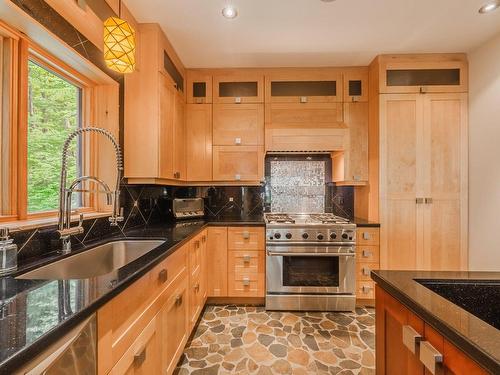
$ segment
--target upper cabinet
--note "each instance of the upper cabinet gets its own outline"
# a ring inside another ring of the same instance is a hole
[[[251,71],[246,71],[242,69],[231,71],[224,71],[216,73],[213,78],[213,103],[232,103],[236,104],[245,103],[263,103],[264,99],[263,81],[264,77],[262,73]]]
[[[380,93],[410,93],[455,92],[468,92],[468,66],[465,54],[451,54],[441,55],[431,54],[425,55],[384,55],[378,57],[379,75],[379,89]]]
[[[238,105],[230,104],[213,104],[213,144],[216,145],[263,145],[264,139],[264,109],[262,104],[242,104]]]
[[[188,71],[186,80],[187,82],[186,88],[187,98],[186,102],[189,104],[203,104],[212,103],[212,77],[210,74],[198,71]]]
[[[344,102],[348,103],[351,102],[368,102],[368,69],[365,67],[361,67],[359,68],[348,68],[344,70],[343,79],[343,91],[344,89],[343,96]]]

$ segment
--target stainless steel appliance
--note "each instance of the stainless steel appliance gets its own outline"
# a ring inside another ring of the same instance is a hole
[[[176,219],[182,219],[202,217],[204,216],[204,203],[203,198],[187,198],[183,199],[173,199],[173,214]]]
[[[265,213],[266,231],[266,309],[273,310],[332,311],[352,311],[355,307],[355,259],[356,225],[343,218],[330,214],[285,214]]]

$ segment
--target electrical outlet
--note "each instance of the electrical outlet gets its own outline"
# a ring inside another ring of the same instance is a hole
[[[234,198],[233,197],[229,197],[229,202],[233,202],[234,200]]]

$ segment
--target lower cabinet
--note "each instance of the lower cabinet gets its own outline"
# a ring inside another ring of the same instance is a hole
[[[356,231],[356,297],[359,299],[372,304],[375,297],[375,285],[370,276],[371,270],[375,270],[379,269],[379,228],[375,227],[359,227]]]
[[[377,352],[376,359],[376,375],[398,375],[402,374],[413,375],[426,375],[430,374],[449,375],[487,375],[486,371],[459,349],[445,339],[428,324],[409,310],[402,304],[377,285],[376,290],[376,348]],[[443,361],[436,361],[440,357]]]
[[[111,374],[115,375],[132,374],[164,374],[169,375],[173,373],[187,341],[205,305],[207,296],[234,297],[252,297],[264,295],[264,251],[260,247],[264,233],[263,228],[245,227],[211,227],[202,231],[97,311],[98,348],[98,375]],[[228,273],[228,250],[234,256],[229,258],[230,269]]]
[[[159,317],[161,321],[161,335],[162,339],[161,352],[161,358],[162,374],[172,374],[181,355],[190,333],[188,308],[189,304],[188,287],[188,278],[186,277],[179,282],[179,284],[169,296],[167,301],[160,310]]]

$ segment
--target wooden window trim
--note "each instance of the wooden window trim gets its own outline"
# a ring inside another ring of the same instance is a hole
[[[95,90],[98,84],[84,76],[70,66],[48,53],[23,35],[0,21],[0,34],[12,39],[16,47],[13,52],[11,59],[13,64],[13,89],[11,93],[11,132],[10,136],[11,152],[11,169],[9,185],[10,189],[10,213],[0,215],[0,223],[32,220],[55,217],[58,213],[57,209],[43,212],[29,213],[27,205],[27,156],[28,102],[28,61],[32,60],[72,83],[82,88],[82,127],[87,127],[94,123]],[[83,157],[84,173],[93,175],[97,170],[98,159],[92,151],[97,149],[97,140],[94,134],[87,136],[84,148]],[[98,197],[92,193],[85,200],[85,206],[77,208],[77,212],[88,213],[98,212]]]

